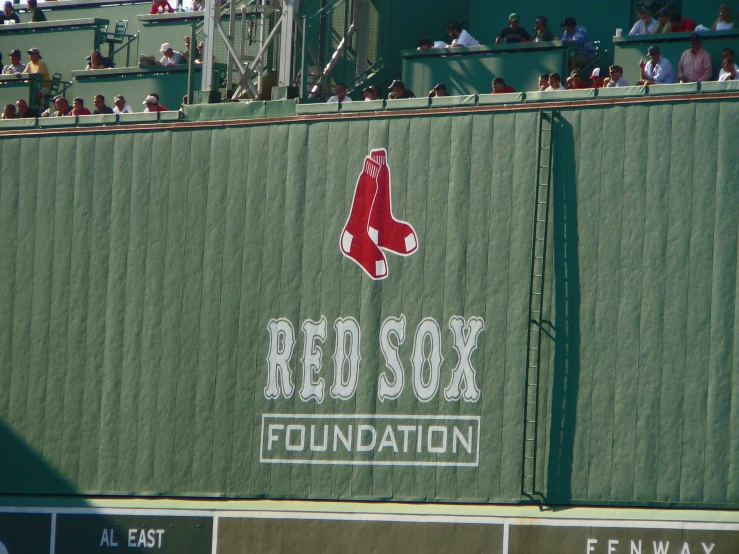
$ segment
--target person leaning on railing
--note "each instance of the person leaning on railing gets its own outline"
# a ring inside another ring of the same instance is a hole
[[[20,18],[15,12],[13,7],[13,3],[9,1],[4,1],[3,12],[0,16],[0,24],[13,23],[20,23]]]
[[[711,29],[720,31],[723,30],[730,30],[735,28],[735,21],[734,23],[731,9],[728,5],[724,4],[719,7],[719,13],[718,18],[712,25]]]
[[[32,13],[30,22],[44,22],[48,20],[42,10],[38,9],[37,4],[37,0],[27,0],[27,10]]]
[[[23,72],[25,68],[25,64],[21,64],[21,51],[15,49],[10,52],[10,57],[11,63],[5,66],[2,71],[3,74],[10,75],[14,74],[17,75]]]

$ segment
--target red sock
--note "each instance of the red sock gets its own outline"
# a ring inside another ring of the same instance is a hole
[[[383,149],[371,151],[370,157],[380,166],[377,182],[378,189],[370,218],[369,227],[370,235],[380,247],[404,256],[412,254],[418,247],[417,236],[412,226],[406,222],[395,219],[392,214],[391,201],[391,180],[386,151]]]
[[[340,245],[343,254],[357,263],[374,280],[385,278],[388,274],[386,258],[382,252],[368,234],[368,228],[370,215],[377,192],[377,176],[380,170],[380,166],[369,158],[366,157],[363,170],[358,179],[355,191],[350,214],[341,236]]]

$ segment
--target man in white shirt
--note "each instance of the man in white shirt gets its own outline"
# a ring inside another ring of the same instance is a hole
[[[337,102],[342,103],[350,102],[353,100],[346,95],[346,89],[344,83],[336,83],[335,90],[336,94],[328,99],[327,103],[333,103]]]
[[[642,5],[639,12],[640,20],[636,22],[630,31],[629,36],[653,34],[657,30],[658,22],[652,18],[650,9],[646,6]]]
[[[737,67],[734,61],[734,51],[730,48],[725,48],[722,53],[722,67],[719,73],[718,81],[736,80],[737,72]]]
[[[450,47],[454,47],[461,46],[465,47],[474,46],[478,46],[480,43],[465,30],[460,23],[456,22],[448,25],[447,29],[449,36],[453,39]]]
[[[561,78],[560,74],[555,72],[549,75],[549,86],[544,90],[551,91],[566,90],[564,86],[561,83]]]
[[[114,103],[113,112],[117,114],[128,113],[133,113],[131,106],[126,102],[124,97],[118,94],[114,99]]]

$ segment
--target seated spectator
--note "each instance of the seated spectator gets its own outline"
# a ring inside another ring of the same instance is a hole
[[[733,49],[727,48],[722,51],[722,67],[719,73],[718,81],[736,80],[737,70],[734,60],[735,55]]]
[[[583,80],[581,75],[579,71],[573,70],[567,80],[567,84],[566,89],[574,90],[575,89],[587,89],[592,87]]]
[[[51,87],[49,70],[46,64],[41,58],[40,51],[36,48],[32,48],[27,51],[30,60],[22,72],[22,74],[42,74],[44,82],[36,92],[36,101],[37,105],[41,104],[41,100],[43,96],[47,96]]]
[[[429,98],[438,97],[444,97],[449,96],[446,85],[443,83],[438,83],[429,91],[428,96]]]
[[[143,103],[147,107],[143,112],[148,113],[161,112],[168,111],[166,107],[159,105],[159,97],[152,95],[148,95]]]
[[[93,115],[111,114],[115,113],[112,108],[105,104],[105,99],[103,95],[98,94],[94,98],[94,108]]]
[[[72,109],[69,105],[68,101],[62,96],[56,96],[53,103],[56,110],[51,116],[54,117],[66,116],[71,114]]]
[[[449,36],[453,39],[451,43],[450,47],[455,47],[462,46],[466,47],[473,46],[478,46],[480,43],[465,30],[460,23],[455,22],[448,25],[447,30]]]
[[[601,75],[601,68],[594,68],[591,73],[590,78],[593,84],[593,88],[602,88],[604,85],[605,77]]]
[[[0,16],[0,24],[16,23],[20,23],[20,19],[14,10],[12,1],[4,1],[3,12]]]
[[[4,108],[4,110],[2,114],[2,118],[3,120],[10,119],[15,119],[16,117],[16,109],[14,105],[12,104],[6,104]]]
[[[91,50],[90,55],[86,58],[87,62],[85,70],[94,70],[105,69],[114,67],[112,59],[108,57],[104,57],[99,50]]]
[[[126,103],[125,98],[121,95],[117,95],[114,99],[114,106],[112,109],[113,113],[118,114],[130,113],[134,113],[130,105]]]
[[[34,118],[38,117],[38,111],[34,109],[29,108],[26,100],[21,98],[16,103],[16,117],[21,118]]]
[[[671,28],[671,32],[691,32],[695,30],[697,25],[695,21],[688,19],[683,18],[680,12],[674,11],[670,14]]]
[[[184,37],[185,50],[181,53],[189,63],[189,61],[191,53],[191,37],[188,35]]]
[[[84,107],[84,98],[78,97],[73,99],[73,106],[71,111],[68,115],[73,116],[92,115],[88,108]]]
[[[719,12],[718,19],[712,24],[711,30],[715,30],[719,31],[724,30],[730,30],[735,28],[735,23],[734,23],[731,9],[728,5],[724,4],[719,7]]]
[[[627,79],[623,75],[623,68],[619,65],[611,65],[609,68],[609,77],[605,78],[604,83],[604,87],[622,87],[629,86]]]
[[[671,28],[672,24],[670,20],[670,10],[667,8],[663,8],[658,12],[657,23],[657,27],[654,33],[659,34],[671,32]]]
[[[554,35],[548,27],[548,19],[544,16],[540,16],[535,19],[534,27],[536,31],[536,35],[533,42],[546,42],[554,40]]]
[[[702,48],[702,38],[699,34],[695,33],[691,36],[691,48],[685,51],[680,58],[678,68],[678,78],[679,82],[703,82],[711,79],[712,75],[712,66],[710,56],[706,50]]]
[[[642,5],[639,11],[639,15],[640,19],[634,25],[630,31],[629,36],[645,35],[654,33],[658,26],[658,22],[652,18],[651,11],[649,7]]]
[[[25,65],[21,63],[21,52],[16,49],[10,52],[10,57],[11,63],[4,67],[2,73],[5,74],[15,74],[17,75],[23,72],[25,68]]]
[[[346,95],[346,86],[342,83],[337,83],[335,86],[335,90],[336,94],[328,99],[327,103],[334,103],[338,102],[341,103],[352,102],[352,99]]]
[[[151,92],[153,93],[150,93],[146,96],[151,96],[155,98],[158,104],[163,108],[165,109],[161,110],[162,111],[168,111],[168,108],[160,103],[160,96],[155,92]]]
[[[160,51],[163,55],[157,65],[164,66],[172,66],[176,65],[187,64],[187,61],[183,54],[179,52],[173,50],[172,45],[168,43],[163,43],[161,46]]]
[[[373,88],[371,87],[365,87],[363,90],[364,101],[371,101],[379,99],[375,97],[375,92]]]
[[[151,9],[149,13],[150,15],[162,13],[174,13],[173,9],[167,0],[153,0]]]
[[[203,57],[204,43],[202,40],[198,45],[198,56],[193,63],[196,64],[202,64]]]
[[[507,85],[502,77],[495,77],[492,82],[492,94],[513,93],[516,91],[513,88]]]
[[[549,74],[543,74],[539,76],[538,83],[538,90],[541,91],[545,91],[549,86]]]
[[[554,91],[565,90],[565,87],[561,83],[561,77],[559,73],[554,72],[549,75],[549,85],[545,91]]]
[[[595,54],[592,43],[590,41],[586,28],[577,24],[575,17],[567,17],[559,25],[565,29],[561,39],[564,42],[570,42],[581,46],[581,48],[573,52],[569,62],[569,69],[572,70],[580,68],[588,64]]]
[[[405,84],[400,80],[396,80],[392,82],[389,88],[392,92],[388,99],[403,99],[414,98],[416,97],[414,93],[406,88]]]
[[[27,10],[32,13],[31,17],[30,22],[43,22],[48,20],[42,10],[38,9],[37,4],[37,0],[27,0]]]
[[[499,35],[496,39],[496,45],[504,42],[507,44],[515,43],[530,42],[531,38],[526,29],[520,26],[518,13],[513,13],[509,15],[509,24],[507,28],[502,29]]]
[[[649,63],[642,59],[639,62],[641,73],[641,78],[636,85],[670,84],[675,82],[674,70],[671,63],[667,59],[662,57],[659,48],[655,45],[649,47],[647,55],[650,59]]]

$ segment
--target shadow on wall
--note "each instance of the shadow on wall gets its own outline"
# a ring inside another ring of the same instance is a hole
[[[554,367],[552,385],[550,444],[547,474],[547,502],[553,504],[566,504],[572,501],[571,481],[573,465],[575,429],[580,366],[580,285],[579,276],[577,214],[575,144],[573,129],[569,123],[555,117],[553,130],[556,147],[554,154],[554,167],[558,168],[554,174],[553,193],[554,237],[554,250],[555,340]]]

